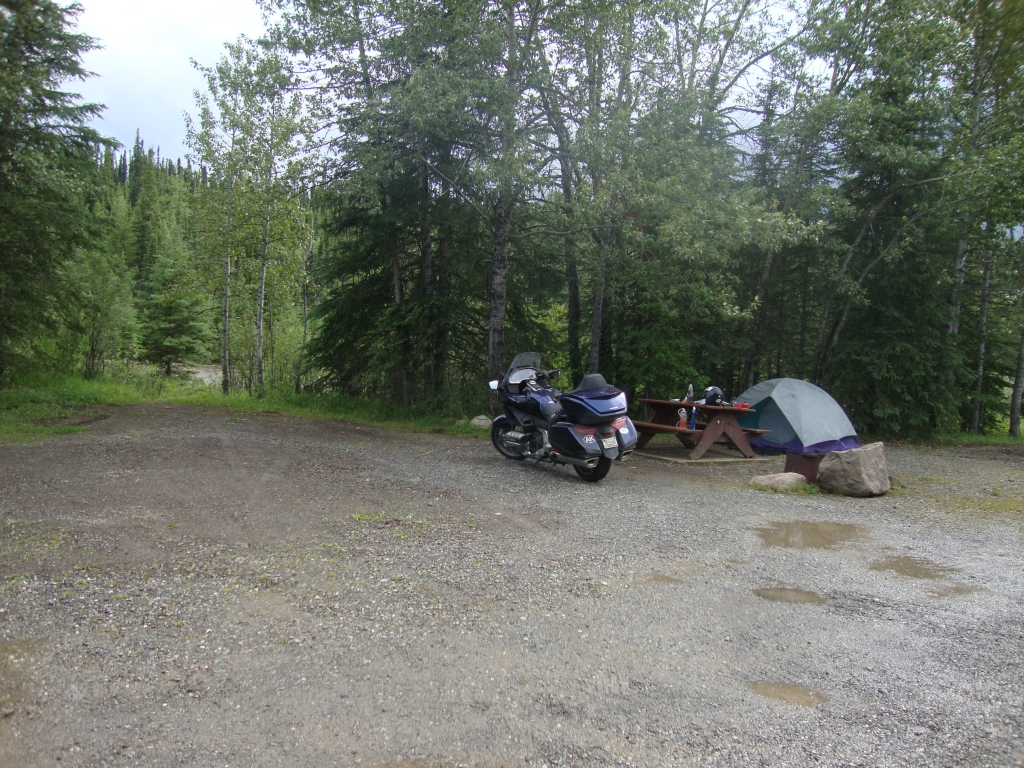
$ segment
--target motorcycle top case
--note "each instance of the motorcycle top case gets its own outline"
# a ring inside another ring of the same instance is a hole
[[[561,395],[560,402],[562,407],[570,421],[582,425],[597,424],[609,422],[620,416],[624,416],[627,412],[626,394],[614,387],[605,388],[577,393],[569,393]]]

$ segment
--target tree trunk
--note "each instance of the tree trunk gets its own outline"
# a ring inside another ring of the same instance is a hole
[[[221,386],[223,394],[227,395],[229,391],[229,315],[231,262],[230,251],[226,251],[224,263],[224,288],[222,302],[221,354],[222,380]]]
[[[222,304],[221,353],[222,379],[221,386],[223,395],[229,394],[230,382],[229,333],[230,303],[231,250],[229,244],[225,247],[224,264],[224,288]],[[231,238],[233,234],[234,192],[233,177],[229,175],[227,187],[229,192],[227,218],[227,237]],[[232,129],[230,146],[232,154],[235,147],[237,129]]]
[[[744,368],[744,389],[753,386],[756,366],[761,353],[762,337],[762,319],[765,307],[768,301],[768,287],[772,269],[777,253],[775,247],[769,247],[765,255],[765,259],[755,298],[751,325],[753,336],[752,342],[746,356]],[[795,175],[798,181],[803,172],[803,168],[806,157],[806,147],[801,143],[795,168]],[[795,191],[791,185],[781,209],[782,215],[787,215],[791,209],[793,199]]]
[[[506,316],[508,252],[512,211],[515,198],[515,181],[501,181],[492,211],[491,226],[493,241],[488,351],[488,374],[491,379],[502,377],[506,354],[504,333]],[[513,152],[516,109],[520,97],[519,84],[519,46],[514,3],[509,3],[506,19],[506,61],[505,86],[508,97],[501,123],[501,143],[500,160],[505,161]],[[489,404],[493,413],[498,411],[497,392],[489,390]]]
[[[559,162],[561,166],[561,182],[563,194],[563,211],[566,227],[566,234],[563,241],[565,266],[567,283],[567,330],[568,354],[570,379],[575,382],[583,376],[580,343],[580,329],[581,315],[579,285],[575,237],[572,231],[574,219],[573,196],[573,164],[568,147],[560,132],[558,136],[559,150]]]
[[[309,240],[303,266],[303,273],[301,289],[302,317],[302,347],[300,351],[295,383],[295,394],[301,394],[305,347],[308,340],[308,282],[311,265],[314,241],[314,229],[311,221]]]
[[[979,48],[986,45],[984,26],[975,30],[973,42],[973,74],[971,84],[972,105],[967,156],[969,162],[975,157],[978,147],[978,136],[982,115],[985,93],[985,83],[988,73],[987,58],[984,51],[979,53]],[[969,254],[969,246],[966,236],[961,236],[958,245],[955,267],[955,276],[951,299],[951,317],[949,327],[950,344],[956,347],[959,331],[959,317],[961,309],[961,292],[965,276],[966,264]]]
[[[807,257],[805,255],[804,262],[803,276],[801,288],[801,309],[800,332],[798,350],[798,372],[797,377],[803,379],[805,374],[806,352],[806,342],[808,329],[809,307],[808,295],[809,281],[809,270]]]
[[[567,299],[567,327],[568,355],[570,374],[570,379],[574,382],[578,382],[582,378],[583,368],[580,341],[581,312],[578,270],[575,254],[575,242],[572,236],[567,235],[565,239],[565,257],[568,294]]]
[[[302,348],[304,351],[308,338],[308,287],[305,278],[301,288],[302,316],[302,324],[303,328],[302,343]],[[299,368],[296,374],[295,389],[295,394],[301,394],[302,390],[302,369],[304,353],[300,353],[299,364]]]
[[[393,232],[392,253],[393,293],[396,306],[401,304],[403,300],[403,291],[400,252],[399,236],[397,231]],[[398,376],[403,407],[409,408],[409,395],[404,363],[404,350],[400,349],[405,345],[400,340],[400,347],[396,367]]]
[[[755,299],[751,325],[753,338],[745,356],[742,387],[744,391],[754,385],[755,370],[761,351],[763,308],[767,300],[767,286],[776,252],[774,247],[770,247],[767,252]]]
[[[432,251],[430,217],[430,196],[428,167],[425,160],[421,163],[420,176],[420,240],[421,262],[421,282],[423,294],[428,297],[433,294],[432,263]]]
[[[103,368],[104,354],[102,334],[94,328],[90,333],[88,350],[86,355],[85,376],[86,379],[92,379],[96,377]]]
[[[951,313],[948,331],[951,346],[956,346],[959,332],[959,321],[961,309],[961,291],[965,279],[966,265],[969,253],[967,238],[961,238],[958,243],[958,247],[955,262],[955,269],[951,300]]]
[[[262,398],[264,394],[263,389],[265,385],[263,355],[263,322],[265,291],[266,273],[269,243],[270,225],[270,212],[268,207],[264,213],[261,249],[261,259],[257,303],[255,364],[256,362],[256,382],[258,390],[258,397]]]
[[[449,295],[448,260],[452,237],[452,226],[449,220],[451,208],[450,204],[451,190],[449,181],[446,177],[441,183],[441,193],[438,205],[438,241],[433,263],[434,291],[439,301],[432,342],[430,363],[435,397],[440,395],[445,375],[446,352],[449,335],[449,323],[446,301]],[[447,166],[451,159],[450,146],[442,154],[442,161]]]
[[[453,229],[450,219],[451,213],[451,186],[449,181],[446,177],[442,182],[442,188],[440,206],[439,238],[435,263],[437,293],[442,297],[448,296],[449,282],[447,267],[447,262],[450,249]],[[445,153],[445,161],[450,160],[450,150]]]
[[[272,306],[272,302],[268,300],[266,309],[267,321],[267,334],[270,360],[269,373],[269,381],[274,384],[275,378],[276,363],[275,352],[275,343]]]
[[[429,171],[426,161],[426,149],[424,141],[422,149],[424,156],[420,170],[420,241],[421,263],[421,286],[424,297],[429,301],[433,294],[432,258],[433,259],[431,236]],[[424,394],[429,400],[435,392],[435,352],[434,345],[437,320],[431,307],[429,311],[429,325],[427,329],[427,345],[424,375]]]
[[[493,243],[488,355],[488,374],[491,379],[501,378],[504,372],[505,358],[505,332],[507,276],[507,263],[511,214],[511,205],[506,201],[501,201],[495,213],[493,223]],[[496,411],[498,406],[497,393],[489,389],[489,399],[492,410]]]
[[[588,363],[588,369],[590,373],[599,373],[600,357],[600,346],[603,318],[605,280],[606,274],[607,244],[606,239],[603,235],[599,247],[599,251],[597,269],[595,277],[595,292]]]
[[[573,206],[574,190],[575,162],[572,156],[569,133],[542,44],[537,44],[538,58],[543,68],[547,87],[541,90],[541,97],[550,127],[557,139],[557,154],[560,170],[560,179],[563,196],[563,210],[566,232],[563,243],[567,286],[567,331],[569,374],[571,381],[578,381],[583,375],[580,345],[580,328],[581,316],[578,269],[576,258],[575,237],[573,233],[574,210]]]
[[[973,397],[970,430],[972,434],[978,435],[980,431],[980,426],[984,377],[987,334],[987,316],[991,277],[991,256],[986,254],[983,264],[982,285],[979,308],[978,349],[978,359],[974,398]]]
[[[1016,370],[1011,399],[1009,433],[1011,437],[1021,438],[1022,393],[1024,393],[1024,326],[1022,329],[1018,350]]]

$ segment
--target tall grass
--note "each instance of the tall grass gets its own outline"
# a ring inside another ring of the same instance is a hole
[[[234,414],[282,413],[298,417],[336,419],[409,431],[428,431],[480,436],[486,433],[469,425],[471,414],[447,416],[410,411],[394,405],[331,395],[270,392],[260,399],[238,390],[224,396],[219,388],[189,377],[167,377],[147,365],[111,370],[106,377],[89,380],[79,377],[29,376],[0,387],[0,442],[33,442],[54,434],[65,434],[82,430],[91,421],[102,416],[105,406],[123,406],[154,402],[222,409]]]

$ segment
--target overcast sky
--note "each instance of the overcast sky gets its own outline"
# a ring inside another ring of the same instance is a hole
[[[101,132],[117,139],[130,148],[138,128],[147,147],[160,147],[162,156],[176,158],[186,155],[183,112],[195,113],[193,91],[206,88],[203,79],[189,63],[192,58],[205,65],[212,65],[220,58],[224,43],[235,40],[240,34],[255,36],[262,31],[261,15],[253,0],[79,0],[84,9],[79,18],[79,30],[97,39],[102,48],[88,53],[84,59],[85,68],[95,73],[95,77],[67,87],[82,93],[86,101],[96,101],[106,105],[105,117],[95,125]]]

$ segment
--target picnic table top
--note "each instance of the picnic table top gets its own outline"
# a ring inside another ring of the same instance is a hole
[[[701,411],[738,414],[755,412],[755,409],[749,408],[743,408],[732,406],[716,406],[708,405],[681,400],[667,400],[648,398],[637,398],[637,402],[658,406],[656,405],[680,408],[686,407],[691,408],[695,407]]]

